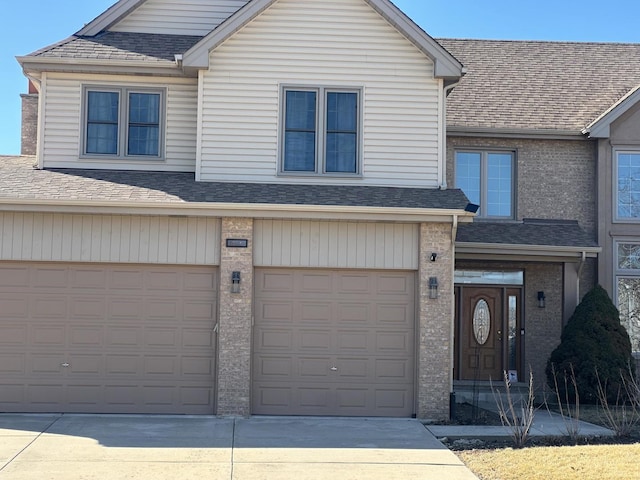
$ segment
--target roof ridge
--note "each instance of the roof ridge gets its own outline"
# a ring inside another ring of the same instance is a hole
[[[488,39],[470,38],[448,37],[434,37],[436,41],[452,41],[475,42],[495,43],[534,44],[545,44],[568,45],[598,45],[611,46],[615,45],[628,46],[636,46],[640,47],[640,42],[627,42],[605,41],[586,41],[564,40],[538,40],[532,39],[528,40],[518,39]]]

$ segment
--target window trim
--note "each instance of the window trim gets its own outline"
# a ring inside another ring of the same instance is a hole
[[[612,177],[613,189],[612,215],[613,223],[627,223],[629,224],[640,223],[640,217],[623,217],[619,216],[619,180],[618,176],[619,166],[619,155],[627,154],[640,156],[640,150],[633,147],[619,147],[613,149],[613,162],[612,160],[613,168]]]
[[[453,169],[453,175],[454,185],[458,188],[456,180],[458,164],[457,159],[458,153],[463,153],[480,154],[481,158],[480,187],[480,207],[476,220],[514,220],[517,216],[517,150],[506,148],[490,148],[482,147],[478,148],[470,147],[454,148]],[[488,167],[487,159],[489,154],[510,154],[512,163],[511,194],[511,214],[507,216],[486,215],[487,207],[487,189]]]
[[[166,140],[166,118],[167,108],[166,104],[167,88],[160,88],[132,85],[119,86],[109,85],[83,85],[82,94],[81,138],[80,145],[80,159],[99,160],[107,159],[115,161],[125,161],[165,162]],[[119,93],[118,116],[117,154],[87,153],[88,109],[88,98],[90,92],[96,92]],[[131,155],[127,153],[129,137],[129,96],[136,93],[149,94],[156,94],[160,96],[159,102],[158,149],[158,155]]]
[[[278,150],[278,163],[277,172],[278,176],[301,177],[326,177],[349,178],[363,178],[363,164],[363,96],[363,87],[316,85],[296,85],[286,84],[280,86],[279,119]],[[286,101],[286,95],[288,91],[316,92],[316,146],[315,169],[311,171],[285,171]],[[355,173],[343,172],[326,172],[326,137],[327,132],[326,123],[327,93],[355,93],[357,97],[357,111],[356,168]]]

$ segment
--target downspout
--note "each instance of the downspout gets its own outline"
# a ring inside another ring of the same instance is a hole
[[[584,250],[581,255],[581,259],[578,265],[577,271],[576,286],[576,296],[577,294],[576,303],[577,306],[580,302],[580,277],[586,263],[587,254]]]
[[[451,319],[450,344],[450,362],[451,368],[449,374],[450,396],[450,416],[455,417],[455,398],[454,383],[455,347],[455,295],[455,285],[454,281],[455,275],[455,244],[458,227],[458,215],[453,215],[452,220],[451,237],[452,245],[451,249],[452,253],[452,258],[451,275],[453,291],[451,297],[451,309],[452,315]]]
[[[440,143],[442,147],[441,153],[438,186],[442,191],[447,189],[446,173],[447,153],[447,140],[446,136],[447,124],[447,98],[449,94],[460,82],[459,80],[449,85],[446,85],[443,90],[442,109],[443,126],[442,126]],[[456,218],[456,224],[457,222],[457,216]]]

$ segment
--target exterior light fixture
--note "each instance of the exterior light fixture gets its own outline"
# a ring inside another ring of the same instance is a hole
[[[546,306],[546,297],[544,291],[538,291],[537,295],[538,303],[538,307],[541,308],[545,308]]]
[[[430,277],[428,282],[429,288],[429,298],[432,299],[437,299],[438,297],[438,281],[437,277]]]
[[[430,260],[431,262],[435,262],[437,258],[437,253],[433,252],[430,256]]]
[[[235,294],[240,293],[241,273],[242,272],[237,271],[233,271],[232,274],[231,293]]]

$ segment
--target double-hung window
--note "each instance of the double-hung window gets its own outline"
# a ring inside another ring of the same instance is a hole
[[[640,243],[626,242],[622,241],[615,244],[616,252],[616,294],[621,323],[626,329],[630,337],[633,352],[640,354]]]
[[[456,151],[455,156],[455,181],[456,187],[462,189],[471,202],[479,206],[478,217],[511,219],[515,217],[514,206],[514,184],[515,156],[514,152],[486,151]]]
[[[640,152],[616,152],[616,197],[617,199],[616,218],[620,220],[635,221],[640,219]]]
[[[160,90],[152,90],[133,88],[109,88],[89,87],[85,89],[84,106],[83,156],[130,157],[149,159],[160,159],[162,155],[164,92]]]
[[[360,91],[325,88],[292,88],[283,88],[283,105],[281,163],[280,171],[284,174],[320,174],[351,175],[360,174]]]

